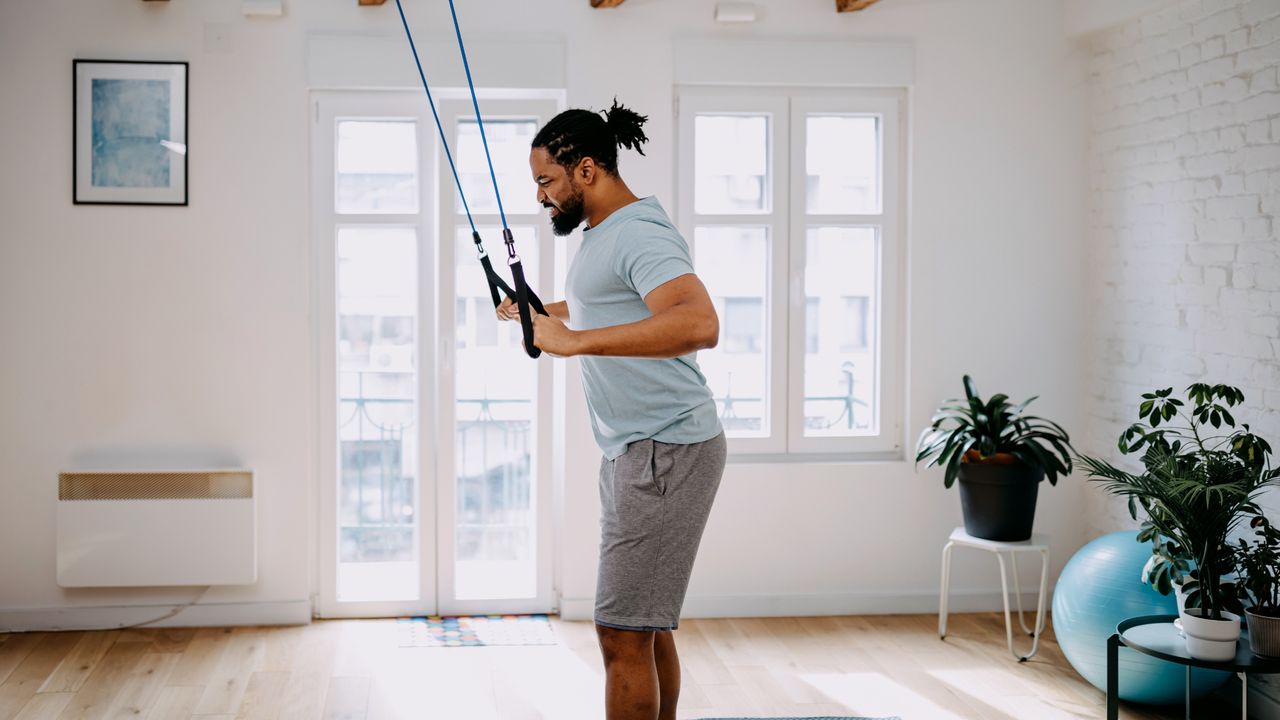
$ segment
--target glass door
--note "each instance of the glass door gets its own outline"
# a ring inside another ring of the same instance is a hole
[[[434,263],[434,127],[421,114],[409,94],[316,95],[313,133],[315,276],[318,447],[320,583],[319,613],[326,617],[426,614],[436,611],[434,466],[431,460],[434,410],[434,299],[431,292]]]
[[[552,608],[550,440],[552,359],[532,360],[524,353],[519,324],[497,322],[462,202],[452,184],[439,181],[440,235],[453,241],[440,244],[440,265],[454,271],[442,273],[441,294],[452,301],[439,309],[442,344],[440,397],[442,434],[438,468],[441,527],[453,528],[439,537],[440,605],[444,613],[546,612]],[[550,301],[554,249],[548,221],[537,200],[527,158],[536,131],[559,110],[554,100],[485,100],[485,131],[508,223],[531,286]],[[496,270],[509,278],[501,220],[480,132],[470,101],[442,101],[441,109],[471,213]]]
[[[313,212],[319,492],[319,615],[330,617],[551,611],[553,607],[550,447],[552,360],[534,362],[523,353],[518,324],[497,322],[464,213],[424,98],[418,93],[315,93],[313,112]],[[510,225],[532,286],[550,289],[554,250],[527,166],[532,134],[559,109],[554,99],[485,100],[486,130]],[[475,221],[500,272],[507,272],[497,204],[470,102],[446,90],[437,98]]]

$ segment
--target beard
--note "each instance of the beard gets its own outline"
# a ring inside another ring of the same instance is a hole
[[[582,224],[585,214],[583,194],[580,188],[571,184],[571,195],[556,207],[556,214],[550,218],[554,234],[558,236],[566,236],[570,234]]]

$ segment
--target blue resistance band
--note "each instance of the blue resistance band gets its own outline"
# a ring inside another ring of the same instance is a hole
[[[528,287],[521,262],[515,250],[513,234],[508,227],[470,68],[453,0],[448,0],[477,123],[479,128],[503,228],[503,235],[508,254],[508,263],[514,282],[514,289],[496,272],[484,247],[470,210],[450,147],[432,95],[400,0],[395,1],[409,44],[439,135],[443,148],[472,231],[473,240],[489,286],[492,301],[496,309],[500,305],[504,294],[515,302],[519,311],[526,353],[532,358],[540,357],[542,351],[533,344],[532,312],[547,316],[544,305],[535,293]]]

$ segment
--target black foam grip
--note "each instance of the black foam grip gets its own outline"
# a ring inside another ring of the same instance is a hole
[[[503,294],[510,296],[514,296],[514,291],[510,289],[493,268],[489,257],[487,255],[481,258],[481,262],[487,279],[491,296],[495,309],[501,304]]]
[[[542,354],[542,350],[536,347],[534,343],[534,334],[530,304],[530,293],[526,283],[521,262],[517,261],[510,264],[510,266],[515,284],[515,298],[519,311],[523,333],[525,350],[530,357],[536,359]],[[546,314],[544,309],[540,314]],[[537,305],[541,306],[540,300]]]

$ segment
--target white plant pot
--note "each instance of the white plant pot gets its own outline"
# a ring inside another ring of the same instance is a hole
[[[1177,609],[1180,616],[1185,612],[1186,594],[1181,583],[1176,582],[1173,584],[1175,596],[1177,601]]]
[[[1185,609],[1180,614],[1188,652],[1193,658],[1210,661],[1229,661],[1235,657],[1240,633],[1240,618],[1232,613],[1222,612],[1223,620],[1214,620],[1201,617],[1201,608]]]

